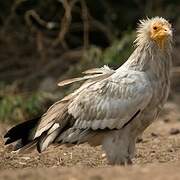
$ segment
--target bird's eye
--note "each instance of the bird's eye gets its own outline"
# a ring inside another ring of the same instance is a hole
[[[157,30],[157,27],[155,26],[152,28],[155,30]]]

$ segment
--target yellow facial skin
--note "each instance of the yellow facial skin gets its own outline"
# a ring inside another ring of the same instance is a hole
[[[155,23],[154,23],[151,28],[150,35],[151,39],[153,39],[158,45],[161,49],[164,49],[165,44],[167,37],[171,35],[172,33],[171,28],[169,24]]]

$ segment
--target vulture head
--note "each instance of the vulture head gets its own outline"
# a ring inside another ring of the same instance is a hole
[[[172,28],[170,23],[165,19],[161,17],[155,17],[155,18],[143,20],[140,21],[137,31],[137,37],[135,41],[136,45],[138,46],[140,45],[149,44],[149,46],[153,46],[158,47],[161,49],[163,49],[171,45],[172,39]]]

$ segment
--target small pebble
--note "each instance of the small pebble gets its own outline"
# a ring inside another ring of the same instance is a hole
[[[155,153],[157,152],[154,150],[149,151],[154,154]]]
[[[19,162],[20,165],[26,165],[28,163],[23,162]]]
[[[143,142],[143,138],[142,137],[138,137],[136,140],[136,143],[140,143]]]
[[[169,120],[171,119],[167,118],[163,120],[165,123],[169,123],[171,121]]]
[[[170,148],[166,150],[169,152],[174,152],[172,148]]]
[[[97,175],[94,175],[90,177],[90,180],[102,180],[103,178],[101,176]]]
[[[180,129],[176,128],[172,128],[170,131],[171,136],[172,135],[175,135],[180,133]]]
[[[102,155],[102,158],[105,158],[106,156],[106,154],[104,152]]]
[[[157,137],[160,136],[156,133],[152,132],[151,135],[153,137]]]
[[[30,160],[32,158],[28,157],[21,157],[21,159],[26,160]]]

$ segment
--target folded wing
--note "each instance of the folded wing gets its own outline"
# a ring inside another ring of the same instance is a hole
[[[122,72],[120,77],[114,76],[113,75],[107,79],[96,83],[89,87],[85,89],[74,98],[72,102],[68,106],[68,113],[72,115],[74,119],[76,119],[74,126],[76,128],[85,129],[90,128],[94,130],[107,128],[112,129],[119,129],[123,127],[137,112],[141,112],[148,104],[152,96],[152,91],[151,86],[148,80],[144,74],[140,72],[129,71],[127,72]]]

